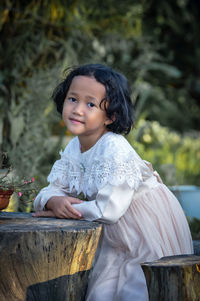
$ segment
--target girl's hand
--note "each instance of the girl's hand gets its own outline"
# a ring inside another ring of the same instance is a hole
[[[46,211],[39,211],[35,213],[32,214],[32,216],[37,217],[43,217],[41,216],[48,217],[66,218],[71,219],[79,219],[82,217],[81,213],[74,208],[73,208],[72,204],[78,204],[82,203],[82,201],[76,198],[65,196],[52,196],[48,201],[46,205]]]
[[[158,182],[162,184],[163,184],[163,182],[160,176],[157,172],[158,171],[154,171],[154,170],[151,163],[145,160],[143,160],[145,164],[149,167],[151,171],[157,179]]]
[[[45,210],[40,210],[42,211],[39,211],[32,213],[32,216],[35,217],[56,217],[54,213],[52,212],[54,211],[49,210],[43,211]]]

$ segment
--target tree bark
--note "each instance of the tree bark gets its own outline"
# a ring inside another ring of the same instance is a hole
[[[0,301],[62,301],[80,301],[84,300],[89,275],[101,232],[101,225],[97,223],[77,220],[68,220],[52,218],[32,218],[31,214],[23,213],[16,213],[0,212]]]
[[[194,255],[178,255],[174,256],[164,257],[156,261],[143,263],[141,265],[144,272],[146,278],[149,295],[149,300],[152,301],[158,300],[161,301],[200,301],[200,256]]]

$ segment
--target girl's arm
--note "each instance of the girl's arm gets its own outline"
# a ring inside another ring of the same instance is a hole
[[[51,183],[46,187],[41,190],[37,196],[34,202],[34,210],[37,212],[33,214],[34,217],[38,217],[47,216],[52,217],[65,218],[80,219],[82,215],[79,211],[72,207],[72,204],[76,203],[78,204],[82,202],[78,199],[71,197],[67,196],[66,192],[60,187],[56,185]]]
[[[46,216],[50,217],[79,219],[82,217],[81,213],[72,206],[72,204],[77,204],[82,203],[82,201],[76,198],[71,197],[67,196],[66,192],[60,187],[55,185],[56,184],[49,184],[47,187],[43,188],[37,196],[34,202],[34,209],[36,212],[32,214],[35,217],[39,217]]]
[[[80,204],[73,204],[72,206],[76,209],[81,213],[84,220],[94,221],[99,221],[107,223],[114,223],[118,221],[120,217],[122,217],[128,208],[132,200],[133,194],[134,194],[134,190],[130,188],[128,184],[125,181],[122,185],[115,186],[108,184],[99,191],[97,195],[96,200],[88,201],[84,202]]]
[[[154,170],[152,164],[149,162],[145,160],[142,161],[149,167],[149,168],[153,174],[157,179],[157,180],[159,183],[163,183],[163,182],[160,176],[157,171]]]
[[[36,213],[33,213],[32,216],[37,217],[54,217],[61,218],[76,219],[80,219],[82,216],[80,212],[75,209],[72,205],[73,204],[78,204],[82,203],[82,201],[76,198],[71,197],[67,196],[52,196],[47,202],[45,208],[47,210],[36,211]]]
[[[58,186],[54,184],[49,184],[49,185],[41,190],[37,196],[34,201],[34,210],[37,211],[45,210],[45,206],[49,199],[54,196],[66,196],[66,192]]]
[[[80,199],[70,197],[66,194],[69,189],[69,181],[68,177],[69,163],[69,159],[68,157],[71,147],[73,148],[74,139],[73,139],[66,147],[64,152],[60,151],[61,158],[55,162],[47,179],[50,184],[46,187],[41,190],[37,196],[34,202],[34,209],[36,212],[33,216],[55,216],[59,218],[80,218],[80,213],[74,208],[72,206],[73,203],[81,203]]]

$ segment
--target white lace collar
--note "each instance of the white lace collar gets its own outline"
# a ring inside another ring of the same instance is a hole
[[[89,149],[88,151],[81,153],[79,140],[78,137],[73,138],[66,148],[64,152],[61,152],[61,160],[56,161],[48,178],[49,183],[53,182],[57,185],[59,185],[71,193],[75,190],[78,194],[83,192],[85,196],[91,196],[108,183],[112,185],[119,185],[126,181],[130,187],[136,190],[143,179],[132,148],[123,136],[108,132],[101,137],[94,146]]]

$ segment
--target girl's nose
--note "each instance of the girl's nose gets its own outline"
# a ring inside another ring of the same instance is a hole
[[[73,109],[73,113],[75,114],[82,115],[83,113],[83,104],[81,104],[80,102],[76,104]]]

